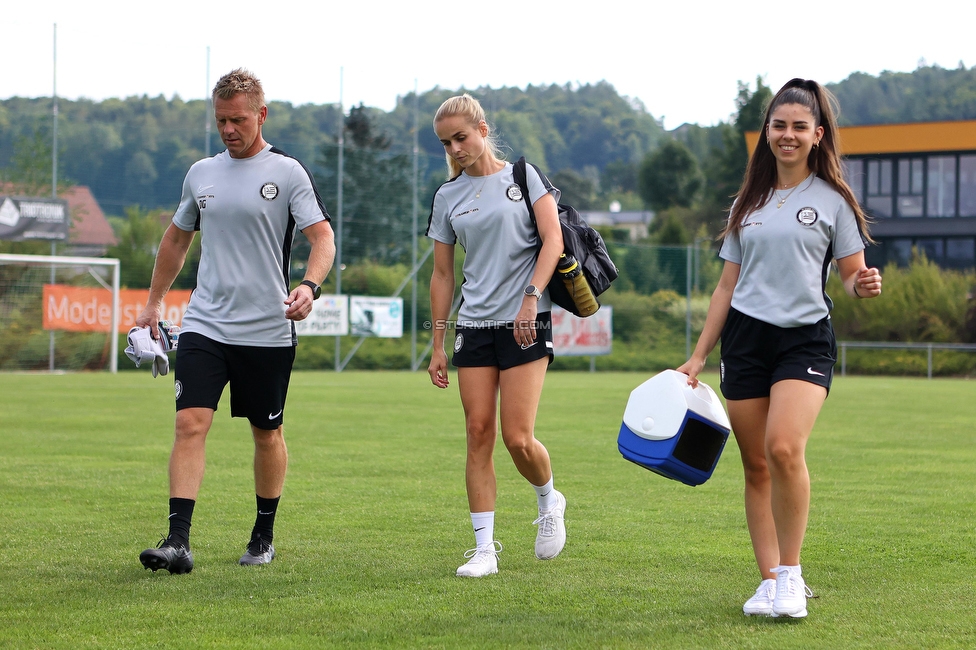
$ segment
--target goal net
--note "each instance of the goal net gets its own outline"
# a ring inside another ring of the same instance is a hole
[[[0,254],[0,371],[36,371],[117,370],[118,362],[119,284],[119,263],[118,259]]]

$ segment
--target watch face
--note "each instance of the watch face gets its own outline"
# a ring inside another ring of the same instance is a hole
[[[534,285],[530,285],[525,288],[525,294],[528,295],[535,295],[538,291],[538,290]]]
[[[311,288],[313,292],[313,300],[317,300],[321,294],[321,286],[317,285],[310,281],[305,280],[301,283]]]

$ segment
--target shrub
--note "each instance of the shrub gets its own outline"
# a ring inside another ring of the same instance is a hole
[[[846,296],[837,274],[832,274],[827,289],[835,301],[832,319],[838,339],[894,342],[963,342],[969,338],[966,326],[966,315],[970,291],[976,282],[976,273],[941,269],[918,252],[907,269],[890,265],[883,270],[883,293],[879,298],[868,300],[853,300]]]

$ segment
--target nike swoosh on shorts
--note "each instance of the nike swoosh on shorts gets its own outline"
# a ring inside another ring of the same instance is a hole
[[[811,368],[813,367],[808,367],[807,372],[808,374],[813,375],[824,377],[825,377],[825,374],[815,370]]]

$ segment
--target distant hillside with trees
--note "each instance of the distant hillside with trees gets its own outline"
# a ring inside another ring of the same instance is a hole
[[[854,73],[842,82],[828,86],[838,99],[841,107],[839,121],[841,126],[913,122],[969,120],[976,119],[976,66],[968,69],[961,63],[958,68],[952,69],[922,65],[913,72],[882,72],[878,77],[862,73]]]
[[[754,86],[740,82],[735,116],[712,127],[687,124],[669,133],[641,102],[619,95],[611,84],[529,86],[525,88],[477,88],[470,91],[482,101],[511,158],[522,154],[545,170],[573,203],[583,209],[604,209],[615,200],[625,209],[677,209],[690,238],[702,225],[712,233],[717,211],[737,188],[747,157],[741,133],[756,128],[770,91],[759,78]],[[121,217],[132,205],[147,209],[175,207],[186,168],[205,154],[206,101],[142,97],[99,101],[59,99],[59,181],[88,185],[107,213]],[[335,163],[340,122],[345,124],[347,149],[368,152],[355,160],[368,161],[356,182],[368,188],[370,164],[391,158],[412,165],[413,130],[417,127],[423,185],[418,201],[423,207],[444,174],[443,153],[429,123],[438,104],[459,90],[435,88],[418,96],[411,93],[399,98],[395,108],[388,112],[366,106],[348,107],[342,117],[336,105],[301,105],[272,101],[265,134],[269,141],[304,160],[327,183]],[[947,69],[923,65],[911,73],[855,74],[830,87],[840,100],[842,124],[976,119],[976,68]],[[51,98],[13,98],[0,101],[0,180],[43,186],[45,175],[50,183]],[[648,173],[675,165],[681,190],[664,201],[647,184]],[[223,149],[214,128],[210,141],[211,154]],[[335,188],[322,187],[324,195],[334,198]],[[671,229],[670,240],[682,239],[681,233]]]

